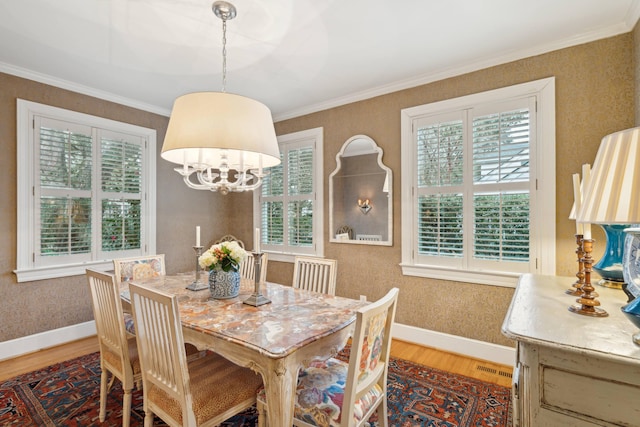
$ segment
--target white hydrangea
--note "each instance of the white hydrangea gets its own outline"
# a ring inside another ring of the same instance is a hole
[[[222,263],[221,258],[217,258],[221,251],[225,254],[238,265],[242,263],[247,256],[247,253],[237,242],[233,241],[231,242],[225,242],[221,244],[216,244],[212,246],[199,257],[198,261],[201,268],[209,270],[214,269],[222,265],[222,269],[227,262]]]
[[[214,268],[216,263],[217,263],[217,259],[214,255],[212,249],[210,249],[206,251],[199,257],[199,263],[201,268],[205,269]]]
[[[247,255],[247,253],[237,242],[233,241],[232,242],[228,242],[224,244],[230,252],[230,257],[234,260],[240,265]]]

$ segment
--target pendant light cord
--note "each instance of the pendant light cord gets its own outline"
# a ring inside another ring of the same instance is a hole
[[[222,59],[223,57],[222,64],[223,71],[222,78],[222,92],[225,93],[226,91],[226,24],[227,20],[223,18],[223,26],[222,49]]]

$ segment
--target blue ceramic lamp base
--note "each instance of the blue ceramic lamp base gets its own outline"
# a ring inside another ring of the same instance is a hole
[[[623,273],[626,285],[624,289],[631,302],[621,307],[623,314],[640,330],[640,228],[626,228],[627,235],[625,239],[625,251],[623,259],[624,268]],[[635,344],[640,346],[640,331],[632,336],[632,339]]]
[[[606,246],[602,257],[597,263],[593,265],[593,270],[602,278],[597,283],[598,285],[611,288],[622,289],[625,282],[623,275],[623,269],[622,260],[624,252],[626,234],[623,230],[630,225],[618,224],[598,224],[604,229],[606,237]]]
[[[620,308],[625,315],[634,325],[640,329],[640,298],[636,298],[631,302]],[[632,336],[632,339],[635,344],[640,345],[640,331]]]

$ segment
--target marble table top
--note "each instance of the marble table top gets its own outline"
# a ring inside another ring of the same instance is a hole
[[[254,292],[254,282],[243,279],[239,296],[231,299],[213,299],[208,289],[197,291],[192,291],[185,288],[193,281],[194,276],[189,274],[174,275],[132,281],[138,285],[154,288],[178,296],[180,315],[183,327],[238,343],[274,358],[285,357],[310,342],[330,334],[345,327],[354,322],[357,309],[364,306],[367,302],[297,289],[287,286],[267,282],[261,288],[261,293],[273,302],[256,307],[242,303]],[[124,301],[129,302],[128,284],[124,282],[121,294]]]

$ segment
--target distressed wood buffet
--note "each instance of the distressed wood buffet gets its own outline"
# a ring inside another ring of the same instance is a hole
[[[514,427],[593,426],[640,426],[640,347],[632,343],[632,335],[638,332],[637,328],[625,318],[619,309],[627,302],[622,290],[597,287],[598,299],[610,316],[600,318],[585,316],[570,312],[567,307],[575,303],[576,297],[564,293],[576,278],[525,274],[521,277],[502,327],[502,333],[517,342],[517,356],[513,379],[513,411]]]

